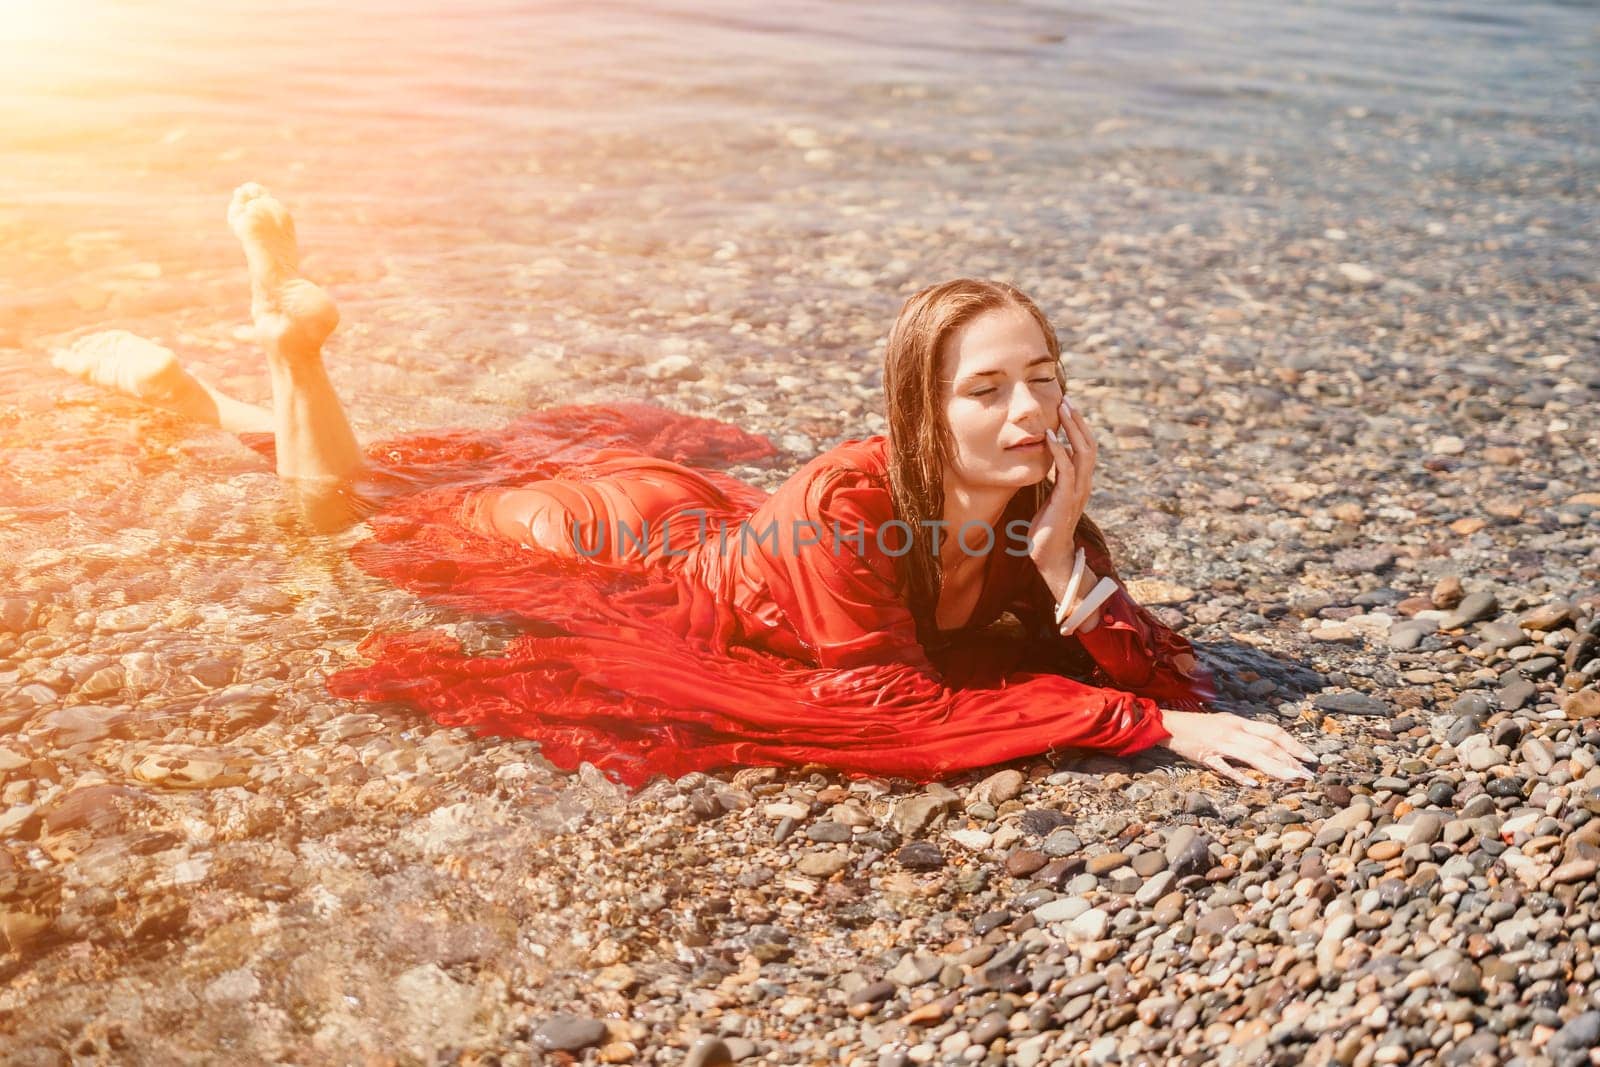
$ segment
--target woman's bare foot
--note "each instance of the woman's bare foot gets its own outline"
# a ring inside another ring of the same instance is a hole
[[[272,413],[265,408],[229,397],[189,373],[170,349],[124,330],[116,329],[82,333],[52,351],[52,365],[83,380],[205,424],[238,433],[274,431]]]
[[[113,329],[83,334],[64,347],[52,350],[51,362],[55,367],[92,384],[116,391],[148,404],[207,421],[215,416],[214,405],[198,381],[187,372],[171,350],[125,330]]]
[[[227,213],[229,224],[242,244],[249,268],[252,291],[252,316],[261,341],[272,354],[292,360],[318,354],[320,347],[338,324],[340,316],[331,298],[319,287],[300,275],[298,245],[293,221],[287,210],[262,186],[251,181],[236,188]]]

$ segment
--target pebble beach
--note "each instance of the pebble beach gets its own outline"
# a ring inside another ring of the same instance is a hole
[[[1600,1065],[1600,312],[1600,142],[1593,122],[1600,23],[1580,5],[1462,3],[1449,12],[1228,3],[1200,16],[1141,5],[607,6],[424,5],[209,9],[161,0],[136,23],[111,12],[93,39],[40,18],[35,49],[0,75],[0,107],[16,163],[0,172],[0,1015],[0,1059],[9,1064],[776,1064]],[[340,303],[328,369],[364,439],[445,426],[494,427],[535,406],[637,398],[768,435],[781,455],[731,472],[770,490],[822,449],[881,431],[883,336],[906,295],[946,276],[1004,277],[1030,293],[1057,326],[1071,390],[1101,444],[1093,514],[1134,594],[1190,639],[1221,685],[1220,711],[1277,721],[1320,755],[1315,781],[1242,788],[1156,748],[1125,760],[1064,750],[931,783],[847,777],[823,768],[738,768],[625,790],[594,770],[551,768],[532,742],[444,728],[405,708],[340,702],[322,684],[372,631],[438,627],[491,656],[508,627],[430,605],[364,575],[347,555],[364,530],[319,537],[299,527],[261,458],[235,441],[52,371],[50,347],[86,327],[126,329],[172,348],[199,376],[251,401],[270,395],[250,331],[245,263],[222,217],[233,185],[255,179],[295,212],[305,270]]]

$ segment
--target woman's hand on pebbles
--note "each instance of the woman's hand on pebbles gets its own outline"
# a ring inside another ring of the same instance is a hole
[[[1171,736],[1163,745],[1183,757],[1240,784],[1254,786],[1258,784],[1230,765],[1230,760],[1245,764],[1280,780],[1311,780],[1314,776],[1298,761],[1317,762],[1317,756],[1281,727],[1271,723],[1247,719],[1230,714],[1163,710],[1163,720]]]

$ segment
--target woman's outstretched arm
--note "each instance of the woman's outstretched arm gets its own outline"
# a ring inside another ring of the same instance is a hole
[[[894,684],[878,700],[888,712],[900,714],[907,745],[923,737],[962,747],[965,757],[1003,760],[1058,746],[1090,748],[1125,755],[1177,740],[1188,748],[1189,722],[1182,719],[1176,731],[1157,699],[1118,688],[1097,686],[1054,673],[1018,674],[986,686],[950,687],[940,676],[917,637],[914,619],[898,588],[894,559],[880,550],[876,530],[892,511],[886,486],[864,471],[840,470],[818,479],[804,516],[816,524],[817,542],[757,557],[774,598],[823,667],[870,670],[876,678],[895,668]],[[1244,760],[1282,778],[1301,773],[1237,737],[1230,724],[1245,722],[1232,716],[1208,716],[1228,758]],[[895,714],[873,727],[891,728]]]

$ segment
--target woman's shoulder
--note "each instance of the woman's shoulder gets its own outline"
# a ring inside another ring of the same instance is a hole
[[[788,512],[815,513],[827,511],[847,498],[851,511],[884,512],[883,519],[892,516],[888,469],[888,441],[886,435],[879,434],[844,440],[811,459],[779,487],[771,502],[775,508]]]
[[[887,508],[890,495],[888,440],[885,434],[848,439],[824,451],[804,466],[796,477],[803,480],[814,503],[824,503],[838,492],[850,492],[880,501]]]
[[[847,439],[821,453],[803,467],[801,473],[811,472],[813,478],[837,473],[859,474],[888,483],[888,437],[882,433],[864,437]]]

